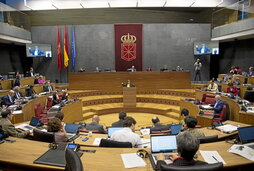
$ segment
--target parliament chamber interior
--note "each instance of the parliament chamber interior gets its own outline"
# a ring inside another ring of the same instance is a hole
[[[0,0],[0,157],[0,171],[46,170],[89,171],[149,170],[168,171],[190,170],[211,171],[218,170],[253,171],[254,160],[254,0],[86,0]]]

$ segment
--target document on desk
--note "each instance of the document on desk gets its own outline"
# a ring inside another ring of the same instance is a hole
[[[102,138],[95,138],[94,143],[93,141],[93,145],[98,146],[99,146],[100,143]]]
[[[142,138],[141,140],[142,144],[142,148],[150,148],[150,139],[146,139]]]
[[[146,164],[142,158],[140,157],[135,153],[128,153],[126,154],[121,154],[121,157],[123,161],[125,168],[130,168],[141,167],[145,167],[146,165]]]
[[[204,151],[200,150],[200,152],[205,161],[210,164],[221,162],[224,164],[226,164],[222,157],[220,155],[217,151]]]
[[[251,148],[245,145],[236,145],[236,144],[232,146],[231,147],[228,151],[229,152],[237,154],[241,156],[250,160],[254,161],[254,149]]]
[[[12,112],[13,115],[17,114],[21,114],[22,112],[22,110],[17,110]]]
[[[216,129],[220,130],[221,131],[226,133],[230,133],[236,131],[237,131],[237,129],[238,127],[233,125],[227,124],[225,125],[216,127]]]
[[[140,131],[142,135],[149,135],[150,133],[150,129],[148,128],[144,128],[146,129],[141,129]]]
[[[202,105],[200,106],[204,109],[211,109],[213,108],[209,105]]]

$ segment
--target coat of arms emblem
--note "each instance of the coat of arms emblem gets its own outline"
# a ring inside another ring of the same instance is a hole
[[[123,35],[121,38],[122,43],[121,44],[121,58],[126,61],[131,61],[135,59],[136,59],[136,36],[132,35],[131,35],[128,33],[127,35]]]

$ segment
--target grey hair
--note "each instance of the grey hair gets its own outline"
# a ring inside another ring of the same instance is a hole
[[[192,134],[188,131],[186,131],[179,133],[177,136],[177,150],[178,152],[181,156],[182,157],[187,160],[192,160],[194,156],[199,148],[199,140]]]

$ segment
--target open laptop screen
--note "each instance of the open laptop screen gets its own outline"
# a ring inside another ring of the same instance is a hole
[[[174,124],[176,125],[171,125],[171,134],[177,135],[175,134],[177,134],[181,131],[182,127],[182,125],[180,124]]]
[[[122,127],[108,127],[108,137],[110,138],[112,136],[114,132],[120,130],[124,128]]]
[[[254,126],[250,126],[248,127],[244,127],[238,128],[238,131],[239,137],[242,143],[254,142]]]
[[[29,125],[33,126],[37,126],[39,122],[39,118],[36,117],[32,117],[31,121],[30,121]]]
[[[75,124],[66,123],[65,126],[65,131],[68,133],[77,133],[80,126],[81,125]]]
[[[157,152],[169,152],[173,151],[177,149],[176,136],[174,135],[157,135],[159,136],[155,135],[157,136],[151,136],[151,149],[152,153]]]

